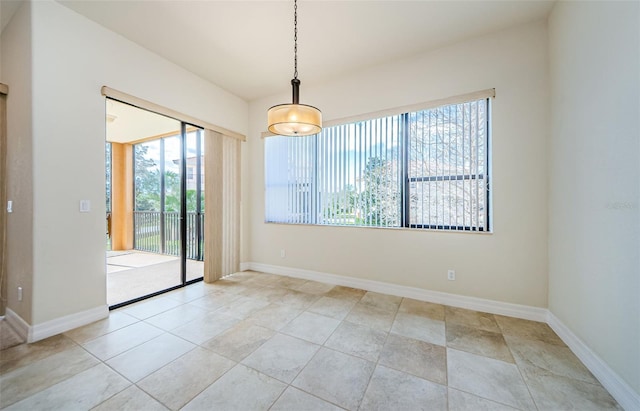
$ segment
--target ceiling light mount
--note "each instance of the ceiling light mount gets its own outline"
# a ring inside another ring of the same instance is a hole
[[[294,77],[291,81],[292,89],[292,104],[282,104],[271,107],[268,111],[268,128],[271,133],[284,136],[304,136],[316,134],[320,132],[322,128],[322,115],[320,110],[312,106],[299,103],[299,90],[301,82],[298,78],[297,59],[297,0],[294,0]]]

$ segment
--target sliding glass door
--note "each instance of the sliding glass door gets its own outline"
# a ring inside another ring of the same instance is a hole
[[[107,99],[107,135],[111,154],[108,187],[111,193],[108,203],[110,210],[110,249],[107,253],[108,304],[113,308],[143,299],[202,279],[203,265],[202,241],[204,212],[202,129],[113,100]]]

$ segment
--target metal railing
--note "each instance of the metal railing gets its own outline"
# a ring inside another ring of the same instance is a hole
[[[179,212],[139,211],[134,211],[134,249],[143,251],[178,256],[180,255],[180,221]],[[203,243],[204,213],[187,212],[187,248],[186,257],[189,259],[203,261]]]

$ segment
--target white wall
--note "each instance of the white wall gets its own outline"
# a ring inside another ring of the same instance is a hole
[[[1,45],[0,64],[2,68],[0,82],[10,85],[7,100],[7,198],[13,201],[13,213],[7,215],[7,306],[26,321],[31,321],[32,313],[33,245],[33,175],[32,171],[33,161],[32,148],[32,97],[31,76],[32,68],[31,45],[31,4],[25,1],[2,32],[0,40]],[[17,300],[17,289],[20,285],[24,290],[22,302]]]
[[[539,22],[473,39],[411,58],[384,65],[316,87],[305,85],[302,71],[301,101],[321,107],[325,121],[374,111],[443,98],[494,87],[497,96],[493,102],[493,234],[476,234],[342,227],[278,225],[264,223],[264,144],[259,134],[266,129],[266,111],[269,106],[290,100],[287,84],[283,84],[283,94],[251,103],[249,131],[244,180],[245,190],[245,219],[249,221],[244,234],[251,238],[243,247],[244,261],[298,268],[501,301],[541,307],[547,306],[547,185],[545,177],[548,123],[548,81],[546,24]],[[451,268],[456,270],[456,282],[446,281],[446,271]],[[286,249],[286,258],[280,258],[280,249]]]
[[[104,171],[105,101],[99,90],[105,85],[235,131],[246,133],[248,109],[247,103],[152,53],[109,31],[55,2],[47,0],[31,3],[32,14],[33,166],[33,299],[31,324],[37,324],[106,305]],[[91,200],[91,213],[78,213],[78,202],[82,199]]]
[[[552,84],[551,105],[552,109],[550,151],[549,309],[640,394],[640,92],[640,7],[638,2],[560,2],[555,6],[549,21],[551,80]]]

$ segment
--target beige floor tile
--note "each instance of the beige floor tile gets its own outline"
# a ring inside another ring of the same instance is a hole
[[[30,364],[13,370],[0,376],[0,409],[13,404],[35,394],[88,369],[97,365],[99,361],[80,347],[74,344],[71,348],[46,357]]]
[[[169,331],[183,325],[188,322],[205,317],[209,312],[199,307],[183,304],[162,313],[146,319],[145,322],[164,330]]]
[[[278,301],[283,295],[287,294],[290,290],[283,288],[279,287],[275,286],[267,286],[253,287],[241,293],[242,296],[265,301],[270,303]]]
[[[354,300],[333,298],[324,296],[318,300],[307,309],[308,311],[334,318],[342,321],[348,314],[356,303]]]
[[[535,410],[536,408],[525,384],[516,365],[493,359],[452,349],[447,349],[448,383],[449,387],[461,390],[490,400],[509,405],[522,410]]]
[[[399,308],[399,313],[410,314],[429,318],[436,320],[444,321],[445,317],[445,306],[438,304],[431,303],[407,298],[403,298]]]
[[[137,385],[171,409],[176,410],[182,407],[236,364],[235,362],[202,348],[198,347],[139,381]]]
[[[495,318],[503,334],[537,340],[551,344],[560,345],[564,346],[564,343],[547,324],[540,322],[533,321],[503,316],[495,315]]]
[[[380,355],[379,364],[401,371],[441,384],[446,385],[447,381],[447,375],[446,354],[445,347],[393,334],[389,334],[384,347]]]
[[[238,272],[233,274],[226,277],[224,278],[232,281],[236,281],[241,282],[249,280],[256,277],[257,276],[261,274],[255,271],[244,271],[242,272]]]
[[[377,410],[384,411],[388,410],[405,411],[421,410],[422,409],[447,411],[447,390],[446,386],[438,384],[395,370],[378,365],[373,374],[359,410]]]
[[[173,299],[182,303],[187,303],[202,297],[213,291],[211,288],[206,286],[206,283],[203,282],[199,282],[170,292],[165,295],[169,298]]]
[[[75,342],[69,338],[63,335],[57,335],[34,343],[28,344],[22,344],[8,348],[0,352],[0,375],[3,375],[16,369],[34,363],[47,357],[77,346]]]
[[[546,324],[478,312],[301,279],[252,272],[237,274],[211,284],[201,283],[115,311],[106,319],[33,344],[23,344],[0,352],[0,407],[39,409],[50,407],[61,409],[165,409],[223,409],[236,410],[266,409],[283,410],[391,409],[395,410],[442,409],[448,396],[448,410],[534,410],[543,411],[620,409],[617,403],[570,350]],[[138,384],[135,386],[94,357],[102,360]],[[448,383],[447,395],[440,395],[444,384]]]
[[[517,364],[525,377],[548,372],[560,376],[576,379],[593,384],[599,384],[598,381],[567,346],[556,345],[545,343],[541,341],[506,335],[504,337],[515,358]]]
[[[446,329],[447,347],[512,363],[515,362],[502,334],[453,324],[449,324]]]
[[[343,321],[325,344],[326,347],[332,348],[341,352],[362,358],[373,362],[377,362],[387,337],[387,333],[373,328],[351,323],[347,321]]]
[[[333,289],[334,285],[330,284],[313,281],[307,281],[307,282],[295,288],[296,290],[310,294],[323,295],[327,293]]]
[[[300,390],[293,387],[289,386],[275,403],[268,411],[290,411],[294,410],[303,411],[341,411],[343,409]]]
[[[195,347],[195,345],[182,339],[170,334],[163,334],[155,338],[121,354],[107,361],[106,364],[131,381],[136,382],[141,379],[191,350]]]
[[[88,410],[128,387],[131,383],[103,364],[99,364],[86,370],[35,394],[5,409],[8,410],[42,410],[46,409],[71,411],[76,410]]]
[[[319,349],[318,345],[282,334],[276,334],[269,340],[242,361],[243,364],[281,381],[289,383],[294,379]]]
[[[300,314],[303,310],[297,308],[276,304],[271,304],[248,317],[246,321],[277,331],[281,329]]]
[[[293,289],[302,285],[308,281],[308,280],[297,278],[286,276],[281,276],[275,283],[274,281],[274,285],[279,287]]]
[[[448,388],[449,411],[517,411],[515,408],[479,397],[472,394],[467,393],[454,389]]]
[[[240,282],[236,281],[232,281],[227,279],[222,279],[216,281],[212,283],[204,283],[205,287],[213,292],[224,292],[237,295],[247,291],[255,288],[255,286],[247,281]]]
[[[340,321],[332,318],[309,312],[303,312],[297,317],[280,330],[281,333],[293,336],[313,343],[322,345],[336,329],[340,323]]]
[[[188,303],[188,305],[197,307],[203,309],[207,311],[214,311],[232,302],[239,298],[239,295],[234,293],[218,291],[213,291],[203,296]]]
[[[393,333],[423,341],[438,345],[444,346],[446,342],[445,331],[445,322],[412,314],[398,313],[395,318],[391,331]]]
[[[396,310],[392,309],[386,309],[358,302],[352,309],[345,319],[350,322],[378,329],[387,332],[390,330],[396,315]]]
[[[269,305],[269,302],[263,299],[246,297],[243,296],[227,304],[216,311],[216,313],[225,314],[241,319],[245,319],[252,314]]]
[[[321,296],[307,293],[295,290],[287,290],[287,292],[279,297],[272,300],[272,302],[291,307],[305,310],[322,297]]]
[[[253,352],[268,340],[276,333],[273,330],[243,321],[221,334],[202,344],[203,347],[236,361],[240,361]]]
[[[140,320],[123,312],[111,312],[107,318],[92,323],[85,326],[74,329],[65,333],[64,335],[72,339],[78,343],[82,344],[113,331],[120,329],[139,321]]]
[[[362,298],[359,303],[374,307],[379,308],[385,311],[397,311],[402,301],[402,297],[400,297],[384,294],[368,291]]]
[[[359,302],[364,295],[367,294],[365,290],[342,286],[335,286],[328,292],[324,296],[338,299],[347,300],[355,302]]]
[[[243,365],[238,364],[197,396],[183,408],[184,411],[197,410],[235,411],[240,410],[265,410],[269,408],[286,388],[286,384]]]
[[[339,406],[351,410],[356,410],[361,401],[375,366],[374,363],[322,347],[294,381],[292,385],[314,395]]]
[[[131,386],[124,390],[95,407],[90,410],[95,411],[138,411],[142,410],[147,411],[165,411],[168,409],[136,386]]]
[[[486,313],[447,306],[445,308],[445,320],[447,324],[453,324],[466,326],[472,328],[476,328],[492,332],[500,333],[501,331],[494,317],[494,315]]]
[[[162,334],[162,330],[143,322],[138,322],[89,341],[82,345],[85,349],[103,361],[113,357]]]
[[[278,281],[281,277],[281,276],[274,274],[270,274],[259,272],[257,272],[257,275],[252,278],[245,281],[248,284],[263,285],[269,285],[274,283]]]
[[[201,344],[213,338],[229,329],[239,322],[240,322],[240,319],[223,314],[218,314],[214,312],[204,317],[191,321],[171,331],[171,333],[186,340],[196,344]]]
[[[133,304],[124,308],[122,312],[139,319],[145,319],[176,307],[182,303],[174,299],[164,296],[159,296]]]
[[[589,411],[622,410],[608,392],[599,384],[591,384],[578,380],[552,374],[540,369],[540,372],[533,374],[529,373],[525,378],[532,396],[539,410],[562,410]]]

